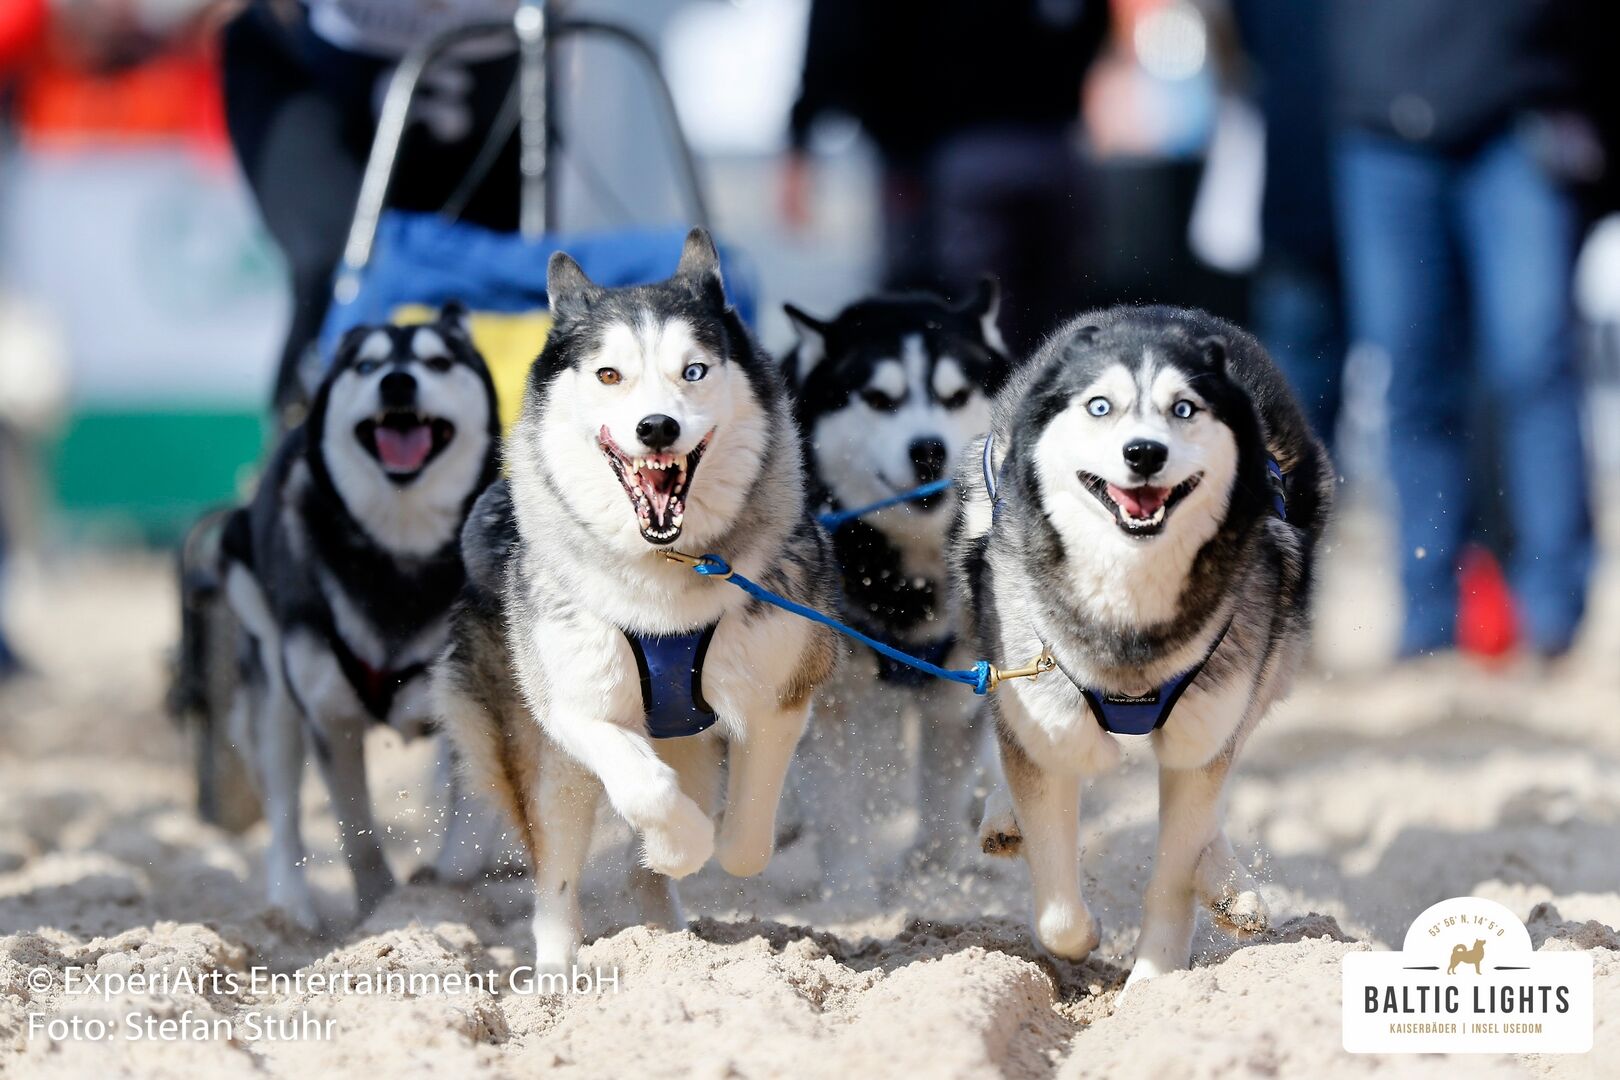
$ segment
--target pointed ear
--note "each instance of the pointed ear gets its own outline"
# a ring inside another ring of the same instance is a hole
[[[333,352],[328,368],[333,369],[349,362],[362,343],[377,327],[370,325],[357,325],[344,332]]]
[[[792,386],[801,387],[808,376],[826,357],[828,324],[816,319],[789,302],[782,307],[799,337],[797,347],[790,353],[784,366],[785,375]]]
[[[1218,373],[1225,373],[1228,356],[1228,343],[1225,337],[1220,335],[1210,335],[1196,340],[1195,345],[1211,371]]]
[[[726,306],[722,275],[718,252],[707,230],[701,227],[694,227],[686,237],[680,259],[672,280],[685,284],[701,299],[717,310],[723,310]]]
[[[998,282],[991,275],[982,275],[973,294],[957,309],[964,313],[978,318],[982,337],[986,344],[996,351],[1006,355],[1008,350],[999,327],[999,316],[1001,301],[1001,294]]]
[[[552,254],[547,267],[547,291],[549,303],[555,318],[571,318],[584,313],[602,294],[603,290],[591,282],[576,261],[564,252],[558,251]]]
[[[470,313],[466,305],[458,299],[448,300],[441,308],[438,317],[438,323],[441,329],[471,341]]]

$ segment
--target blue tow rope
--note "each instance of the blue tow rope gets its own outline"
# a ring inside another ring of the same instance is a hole
[[[986,660],[977,660],[970,669],[948,669],[918,658],[871,637],[823,613],[783,597],[732,570],[724,560],[716,555],[693,556],[667,549],[662,553],[671,560],[689,566],[700,575],[729,581],[756,599],[832,629],[863,644],[898,663],[908,666],[931,676],[971,687],[977,695],[983,696],[996,689],[1000,682],[1010,678],[1030,677],[1051,670],[1055,663],[1046,653],[1024,668],[1003,672]]]
[[[949,490],[954,484],[953,478],[947,477],[854,509],[833,511],[818,515],[817,520],[828,531],[835,531],[849,522],[889,507],[926,498]]]

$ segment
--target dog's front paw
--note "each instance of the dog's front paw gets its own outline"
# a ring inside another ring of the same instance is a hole
[[[1055,956],[1072,961],[1084,960],[1100,944],[1100,927],[1084,902],[1076,904],[1065,902],[1053,902],[1044,906],[1037,915],[1036,932],[1041,945]]]
[[[1020,853],[1023,838],[1010,803],[999,809],[987,802],[985,815],[979,827],[979,842],[981,851],[987,855],[998,857],[1014,857]]]
[[[269,891],[269,906],[280,913],[294,925],[312,934],[320,934],[324,929],[322,921],[316,908],[313,895],[307,883],[301,876],[272,881]]]
[[[692,799],[682,795],[676,799],[667,815],[657,824],[644,828],[643,864],[649,869],[677,880],[698,871],[715,852],[715,835],[712,821]]]
[[[1224,896],[1209,904],[1209,909],[1217,922],[1238,933],[1247,934],[1264,932],[1269,927],[1269,913],[1266,905],[1258,893],[1251,888]]]

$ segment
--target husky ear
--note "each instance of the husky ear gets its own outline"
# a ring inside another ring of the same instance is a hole
[[[349,362],[367,337],[379,328],[372,325],[357,325],[344,332],[333,352],[328,368],[335,369]]]
[[[827,332],[830,325],[817,319],[789,302],[782,306],[799,338],[796,348],[790,353],[784,366],[784,373],[793,387],[801,387],[811,371],[825,359],[827,352]]]
[[[717,250],[707,230],[700,226],[692,229],[686,237],[680,259],[672,280],[685,284],[701,299],[717,310],[723,310],[726,305],[721,268]]]
[[[995,278],[987,274],[980,277],[973,293],[958,309],[963,313],[979,319],[981,337],[992,349],[1005,355],[1008,351],[999,327],[1001,296],[999,285]]]
[[[451,299],[441,307],[437,321],[440,329],[444,330],[470,341],[471,337],[470,313],[466,305],[458,299]]]
[[[555,318],[569,318],[582,314],[604,293],[601,288],[590,281],[576,261],[564,252],[556,251],[550,258],[547,270],[547,291],[549,303]]]
[[[1228,343],[1225,337],[1220,335],[1209,335],[1196,340],[1195,345],[1211,372],[1224,373],[1226,369],[1228,356]]]

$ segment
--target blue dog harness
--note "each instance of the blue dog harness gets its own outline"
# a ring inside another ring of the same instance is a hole
[[[1100,726],[1111,734],[1146,736],[1166,723],[1181,696],[1200,673],[1223,641],[1231,626],[1228,619],[1202,659],[1192,666],[1142,695],[1117,694],[1087,686],[1076,679],[1048,647],[1057,667],[1083,696]],[[1267,456],[1267,474],[1274,511],[1280,519],[1287,521],[1285,477],[1276,459]],[[992,502],[992,515],[999,505],[998,488],[993,462],[994,433],[986,435],[983,453],[983,474],[987,492]]]
[[[718,622],[687,633],[671,635],[642,635],[620,628],[635,658],[638,670],[648,736],[655,739],[679,738],[703,733],[716,722],[717,716],[704,697],[702,689],[703,664]]]

